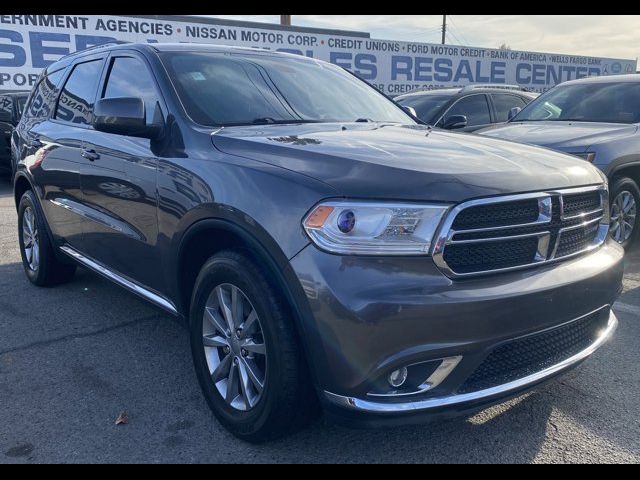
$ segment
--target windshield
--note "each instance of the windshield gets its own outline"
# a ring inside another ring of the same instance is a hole
[[[398,99],[397,102],[403,106],[407,107],[411,107],[415,109],[418,117],[423,121],[429,124],[433,124],[438,118],[433,118],[439,113],[441,109],[452,97],[451,95],[414,95]]]
[[[556,87],[534,100],[526,107],[512,120],[513,122],[528,121],[572,121],[614,123],[635,123],[640,122],[640,82],[613,82],[609,83],[590,83],[576,84]]]
[[[174,83],[178,94],[189,116],[197,123],[212,126],[312,122],[339,122],[372,121],[415,124],[413,120],[400,108],[370,86],[342,69],[333,65],[304,58],[267,56],[248,53],[244,54],[232,54],[185,52],[163,52],[161,57]]]

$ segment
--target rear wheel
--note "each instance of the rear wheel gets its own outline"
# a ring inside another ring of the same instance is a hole
[[[635,182],[631,179],[627,177],[620,177],[614,181],[611,190],[611,196],[610,209],[611,213],[610,234],[613,239],[627,249],[635,242],[638,236],[638,225],[636,221],[636,217],[640,203],[640,190]]]
[[[76,269],[75,265],[60,262],[56,257],[52,246],[46,231],[45,220],[38,207],[37,201],[33,192],[29,190],[23,194],[19,204],[18,215],[19,241],[23,266],[28,279],[34,284],[40,286],[51,286],[69,281],[73,276]]]
[[[239,251],[223,251],[210,258],[203,267],[196,281],[191,305],[190,326],[192,352],[197,375],[208,404],[221,423],[236,436],[251,442],[259,442],[283,436],[303,425],[317,413],[317,402],[289,312],[283,299],[268,281],[264,271],[246,255]]]

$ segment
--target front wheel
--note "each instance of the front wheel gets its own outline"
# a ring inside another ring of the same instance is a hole
[[[614,181],[611,188],[610,203],[611,220],[610,225],[610,234],[613,239],[627,249],[635,242],[638,236],[638,230],[636,219],[637,211],[640,204],[640,190],[635,182],[631,179],[627,177],[620,177]]]
[[[196,281],[190,312],[190,327],[192,354],[197,375],[208,404],[220,422],[235,435],[247,441],[259,442],[283,436],[301,426],[314,416],[317,404],[302,352],[295,331],[292,317],[283,298],[271,285],[261,267],[241,251],[223,251],[210,258],[203,267]]]

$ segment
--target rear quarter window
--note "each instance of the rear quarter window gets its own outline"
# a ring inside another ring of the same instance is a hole
[[[64,73],[64,69],[52,73],[42,78],[32,92],[28,105],[25,111],[24,117],[28,119],[47,119],[53,111],[56,99],[59,92],[59,86]]]

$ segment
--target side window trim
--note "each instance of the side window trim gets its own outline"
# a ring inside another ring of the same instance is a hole
[[[54,123],[86,129],[93,129],[92,125],[71,122],[56,118],[55,117],[57,112],[60,99],[67,82],[75,69],[76,66],[94,61],[101,61],[102,63],[98,82],[95,89],[93,99],[94,105],[98,94],[100,80],[104,74],[106,55],[97,55],[95,56],[84,56],[79,58],[68,66],[60,85],[60,88],[55,101],[55,107],[50,115],[49,120]]]
[[[442,121],[443,121],[446,116],[449,112],[455,105],[461,101],[474,96],[484,96],[487,104],[487,108],[489,113],[490,120],[493,120],[491,105],[490,101],[485,93],[474,93],[467,95],[463,96],[455,100],[446,110],[435,123],[436,127]]]

